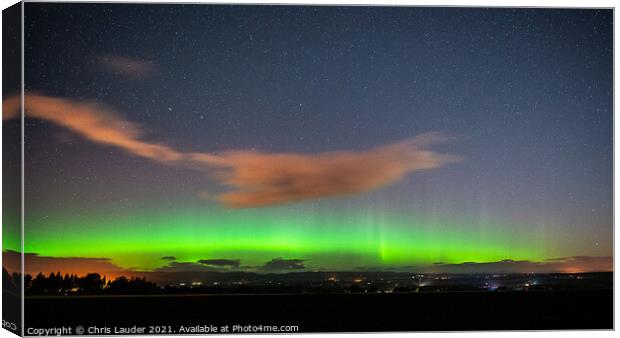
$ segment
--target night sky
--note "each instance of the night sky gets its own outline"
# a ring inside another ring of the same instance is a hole
[[[141,270],[213,267],[255,270],[280,264],[279,268],[343,270],[375,268],[392,269],[431,265],[522,260],[541,263],[563,261],[568,271],[581,259],[612,256],[612,84],[612,10],[170,5],[26,3],[25,7],[26,173],[25,251],[48,257],[81,258],[87,271],[89,258],[108,258],[116,268]],[[19,249],[17,238],[4,238],[4,249]],[[239,259],[240,265],[221,263]]]

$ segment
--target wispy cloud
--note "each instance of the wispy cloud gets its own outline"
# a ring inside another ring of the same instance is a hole
[[[337,151],[309,154],[287,153],[269,153],[246,150],[229,151],[220,153],[194,152],[184,152],[162,143],[144,140],[144,130],[138,125],[123,118],[117,113],[107,107],[89,102],[80,102],[75,100],[28,93],[25,99],[25,107],[28,117],[44,119],[70,129],[91,141],[120,148],[131,154],[165,164],[191,167],[211,177],[232,190],[214,197],[228,207],[242,208],[265,206],[324,197],[346,196],[368,192],[399,181],[411,172],[438,168],[459,160],[458,156],[439,153],[428,148],[450,139],[440,133],[426,133],[391,144],[360,151]],[[19,105],[19,97],[3,100],[3,119],[15,118]]]
[[[153,272],[200,272],[215,271],[219,271],[216,268],[197,263],[191,262],[171,262],[167,265],[153,270]]]
[[[413,171],[434,169],[455,161],[457,157],[438,153],[424,148],[448,140],[443,135],[436,133],[428,133],[392,144],[361,151],[337,151],[314,154],[266,153],[246,151],[225,152],[222,157],[228,165],[224,170],[220,170],[217,175],[221,182],[236,189],[219,196],[219,200],[231,207],[253,207],[299,201],[323,197],[353,195],[371,191],[396,182]]]
[[[202,259],[204,260],[199,260],[198,263],[201,264],[208,266],[221,267],[228,267],[239,268],[240,266],[240,262],[242,262],[238,259]]]
[[[270,261],[265,263],[261,268],[263,270],[275,271],[296,270],[305,269],[304,259],[291,259],[275,258]]]
[[[183,155],[174,149],[165,145],[139,140],[143,135],[143,130],[137,125],[120,117],[117,113],[101,105],[88,102],[79,102],[72,100],[34,94],[30,94],[25,97],[25,108],[28,117],[43,119],[67,128],[94,142],[118,147],[132,154],[150,159],[154,161],[168,163],[181,160]],[[4,120],[17,116],[19,107],[19,97],[12,97],[3,101]]]
[[[137,59],[114,55],[105,55],[97,57],[97,61],[100,67],[104,71],[119,74],[129,77],[133,77],[137,78],[146,77],[155,74],[158,70],[157,64],[152,61],[147,60]]]
[[[450,264],[438,263],[420,270],[427,272],[446,273],[536,273],[559,272],[569,273],[588,272],[613,271],[613,257],[609,256],[571,256],[551,259],[542,261],[516,260],[505,260],[493,262],[468,262],[457,264]]]

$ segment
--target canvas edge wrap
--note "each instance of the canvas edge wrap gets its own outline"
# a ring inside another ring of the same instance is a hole
[[[2,92],[3,100],[10,96],[19,95],[21,99],[17,108],[20,118],[13,119],[9,122],[5,122],[3,118],[2,135],[2,155],[3,175],[2,196],[3,252],[3,295],[2,310],[3,328],[12,333],[23,336],[23,250],[24,246],[23,237],[23,91],[23,2],[18,2],[2,11],[2,38],[3,50],[2,79]],[[13,113],[3,103],[3,117]]]

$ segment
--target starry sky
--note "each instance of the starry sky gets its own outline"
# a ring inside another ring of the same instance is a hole
[[[344,270],[376,268],[393,269],[442,263],[521,261],[539,263],[565,261],[564,269],[580,258],[612,257],[612,64],[612,10],[266,6],[100,4],[61,4],[25,3],[26,180],[25,251],[48,261],[78,259],[87,271],[89,259],[106,258],[105,263],[119,269],[151,271],[178,267],[258,270],[262,268]],[[19,250],[18,238],[4,235],[4,250]]]

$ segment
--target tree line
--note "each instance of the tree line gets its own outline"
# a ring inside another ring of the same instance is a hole
[[[36,295],[56,295],[79,294],[95,294],[156,293],[162,290],[157,284],[146,280],[146,278],[134,277],[129,278],[122,276],[113,279],[109,279],[97,273],[90,273],[81,277],[74,274],[62,274],[59,272],[47,275],[40,273],[33,277],[29,274],[25,275],[23,280],[25,293]],[[8,290],[17,293],[19,292],[22,280],[20,274],[15,272],[11,274],[3,267],[3,287]]]

